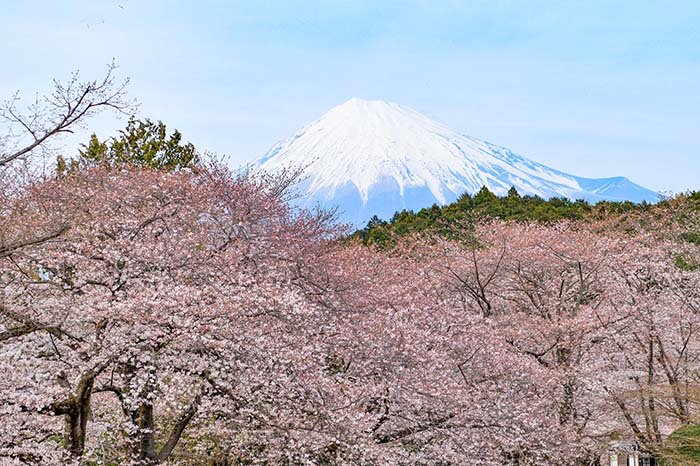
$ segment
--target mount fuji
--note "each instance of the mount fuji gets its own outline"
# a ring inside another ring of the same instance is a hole
[[[340,219],[355,226],[364,225],[374,214],[387,220],[394,212],[404,209],[416,210],[433,205],[450,203],[466,192],[475,193],[484,186],[495,194],[503,195],[513,186],[522,194],[535,195],[545,198],[562,197],[596,202],[601,200],[658,202],[659,195],[622,177],[594,179],[578,177],[551,168],[521,156],[506,148],[460,134],[414,110],[392,103],[376,100],[371,101],[354,98],[330,110],[318,120],[305,127],[290,138],[272,147],[254,166],[270,173],[286,168],[303,170],[303,178],[298,187],[301,197],[297,202],[306,207],[317,205],[328,208],[337,207]]]

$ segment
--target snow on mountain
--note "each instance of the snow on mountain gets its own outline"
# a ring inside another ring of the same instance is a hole
[[[658,201],[658,194],[633,183],[624,177],[593,179],[577,177],[545,166],[516,154],[510,150],[456,132],[411,109],[383,101],[371,101],[354,98],[338,106],[288,139],[271,148],[256,164],[259,169],[272,172],[284,168],[304,168],[304,178],[299,186],[302,206],[338,207],[341,219],[356,226],[362,225],[373,215],[388,219],[396,211],[404,209],[417,210],[435,203],[444,204],[454,201],[464,192],[476,193],[483,185],[496,194],[503,195],[513,186],[522,194],[587,200],[593,202],[604,200]]]

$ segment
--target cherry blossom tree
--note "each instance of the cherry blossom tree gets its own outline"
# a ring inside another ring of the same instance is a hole
[[[111,62],[102,80],[82,81],[77,71],[65,82],[54,80],[52,91],[45,95],[36,94],[28,104],[23,103],[21,94],[17,92],[0,104],[0,216],[12,196],[16,196],[21,187],[32,182],[36,176],[33,170],[41,160],[52,154],[61,137],[84,127],[89,120],[101,112],[110,110],[119,114],[128,114],[136,108],[135,102],[127,98],[126,91],[129,79],[119,82],[115,75],[117,67]],[[35,225],[33,232],[17,231],[16,226],[0,222],[0,258],[16,249],[45,241],[59,236],[69,228],[69,224]]]
[[[606,323],[604,336],[608,354],[601,357],[607,379],[602,382],[612,404],[616,407],[621,424],[648,451],[657,453],[662,449],[665,439],[676,427],[696,421],[696,410],[698,361],[700,350],[698,343],[698,313],[700,303],[698,291],[698,271],[680,269],[672,260],[677,250],[676,245],[660,243],[652,238],[642,238],[633,250],[614,267],[620,279],[616,282],[610,308],[612,312]]]
[[[292,287],[286,285],[296,259],[321,239],[336,234],[323,215],[295,214],[280,200],[286,180],[230,176],[226,171],[212,169],[195,174],[151,171],[112,171],[96,169],[75,173],[37,185],[16,202],[15,223],[69,221],[73,227],[58,238],[16,251],[7,257],[3,269],[3,352],[13,368],[6,380],[7,405],[19,423],[42,416],[65,418],[65,429],[46,420],[48,433],[64,431],[64,443],[73,458],[81,458],[88,444],[93,452],[102,450],[101,442],[120,442],[129,459],[145,465],[169,458],[192,418],[216,397],[238,403],[231,387],[239,385],[240,370],[247,365],[258,368],[270,354],[264,342],[276,347],[283,330],[299,324],[283,314],[301,309]],[[157,449],[155,440],[163,438],[163,445]],[[115,440],[115,426],[122,432]]]
[[[512,346],[498,331],[498,322],[483,314],[482,298],[474,297],[473,308],[455,288],[453,270],[445,272],[446,248],[460,249],[451,244],[412,243],[388,255],[360,247],[341,246],[322,259],[330,265],[312,269],[314,276],[304,282],[311,287],[306,292],[330,312],[336,334],[326,340],[334,374],[343,384],[349,403],[362,407],[364,423],[356,426],[355,431],[364,433],[364,449],[375,452],[385,462],[403,464],[450,464],[476,460],[484,464],[540,464],[566,457],[568,445],[552,433],[558,428],[556,404],[552,403],[550,386],[540,383],[549,376],[541,365]],[[502,263],[503,251],[499,249],[492,256]],[[474,255],[465,256],[468,264],[473,264]]]

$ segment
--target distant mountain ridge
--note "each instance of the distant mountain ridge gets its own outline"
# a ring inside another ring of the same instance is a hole
[[[562,197],[596,202],[601,200],[642,202],[658,202],[659,194],[621,177],[595,179],[578,177],[551,168],[521,156],[506,148],[460,134],[414,110],[384,101],[371,101],[354,98],[331,110],[318,120],[303,128],[293,136],[271,148],[256,164],[259,169],[272,172],[285,168],[304,168],[305,177],[298,187],[302,196],[299,202],[305,206],[320,205],[327,208],[338,207],[341,219],[356,226],[364,224],[373,214],[386,219],[400,209],[416,210],[436,203],[442,205],[452,202],[465,192],[476,193],[484,186],[497,195],[503,195],[513,186],[522,194],[539,196],[543,198]]]

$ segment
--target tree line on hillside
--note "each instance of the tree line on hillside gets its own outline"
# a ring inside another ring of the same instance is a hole
[[[426,232],[456,239],[465,235],[471,226],[486,218],[510,221],[526,221],[548,223],[570,220],[575,221],[600,221],[608,219],[618,219],[624,216],[649,216],[650,212],[668,208],[673,202],[673,198],[663,199],[659,204],[635,203],[628,201],[602,201],[592,204],[584,200],[572,200],[565,198],[553,198],[547,199],[529,195],[522,196],[512,187],[505,196],[497,196],[483,186],[477,194],[464,193],[455,202],[442,206],[436,204],[416,212],[408,210],[397,211],[388,222],[374,216],[365,227],[354,232],[352,236],[361,240],[364,244],[382,247],[392,246],[398,238]],[[675,197],[682,202],[686,200],[692,204],[700,204],[700,192],[692,192]]]
[[[700,209],[689,209],[689,201],[672,200],[653,217],[630,215],[620,229],[590,217],[591,205],[524,198],[504,200],[485,192],[461,198],[462,205],[480,205],[489,196],[489,209],[519,212],[518,222],[482,215],[469,222],[469,241],[455,234],[398,234],[388,249],[375,248],[345,237],[330,213],[299,210],[286,203],[296,174],[236,173],[202,155],[159,122],[130,120],[125,130],[107,141],[94,136],[76,156],[60,158],[56,170],[36,174],[27,162],[40,156],[36,150],[70,127],[58,110],[55,119],[17,119],[8,134],[26,136],[0,148],[0,458],[12,465],[366,465],[596,465],[611,440],[632,439],[644,450],[677,465],[697,454],[690,439],[700,423],[700,268],[692,266],[700,257]],[[84,116],[103,107],[126,110],[122,95],[109,79],[105,84],[75,81],[58,102]],[[544,222],[528,217],[537,208],[553,217]],[[565,213],[580,210],[587,222]]]

